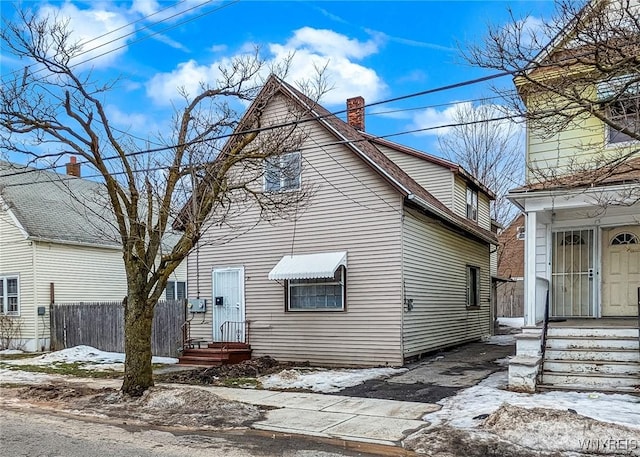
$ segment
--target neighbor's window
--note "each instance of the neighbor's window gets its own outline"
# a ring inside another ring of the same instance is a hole
[[[19,281],[17,276],[0,276],[0,313],[8,315],[19,315]]]
[[[343,311],[345,308],[345,297],[346,271],[344,267],[339,267],[333,278],[312,279],[304,280],[288,280],[287,289],[287,311]]]
[[[293,152],[270,158],[265,160],[264,186],[263,190],[273,192],[299,189],[301,184],[301,152]]]
[[[480,307],[480,268],[472,266],[467,266],[467,307]]]
[[[186,298],[186,282],[180,281],[168,281],[165,291],[165,300],[181,300]]]
[[[607,107],[608,117],[617,124],[631,131],[640,132],[640,97],[636,97],[623,99],[610,103]],[[619,143],[636,140],[632,136],[625,134],[610,127],[607,127],[608,132],[607,139],[609,143]]]
[[[478,194],[476,190],[467,187],[466,192],[466,217],[472,220],[477,221],[478,211]]]

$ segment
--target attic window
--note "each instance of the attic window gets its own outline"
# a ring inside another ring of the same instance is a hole
[[[292,152],[273,157],[271,157],[265,160],[264,173],[264,190],[268,192],[276,192],[290,190],[296,190],[300,188],[301,184],[301,152]]]
[[[611,245],[623,245],[638,244],[638,238],[632,233],[625,232],[619,234],[611,240]]]

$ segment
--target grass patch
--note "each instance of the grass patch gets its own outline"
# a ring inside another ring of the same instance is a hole
[[[230,378],[224,379],[223,384],[226,387],[253,388],[258,389],[262,389],[262,384],[258,379],[254,378],[246,378],[242,377],[240,378]]]
[[[117,378],[122,377],[123,373],[122,372],[109,369],[107,370],[96,370],[84,368],[84,364],[77,362],[71,363],[59,363],[48,365],[22,365],[0,364],[4,368],[12,370],[36,373],[55,374],[80,377],[103,378]]]
[[[0,354],[0,363],[4,360],[13,360],[29,358],[35,357],[33,353],[28,353],[24,352],[26,353],[10,354]]]

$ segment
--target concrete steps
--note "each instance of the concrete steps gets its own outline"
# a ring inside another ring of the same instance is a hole
[[[543,365],[542,382],[538,385],[538,389],[547,390],[553,389],[636,393],[640,394],[640,351],[638,339],[638,329],[631,327],[552,327],[548,328]]]

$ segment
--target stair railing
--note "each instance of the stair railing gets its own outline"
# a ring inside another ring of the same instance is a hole
[[[538,368],[537,384],[542,384],[543,378],[545,356],[547,335],[549,319],[549,290],[547,289],[546,293],[543,323],[541,339],[541,344],[540,351],[541,357],[540,364]]]
[[[249,321],[226,321],[220,326],[221,342],[236,342],[248,344],[249,342],[249,332],[250,328]]]
[[[190,334],[190,320],[186,320],[182,325],[181,327],[182,345],[182,349],[183,353],[187,348],[188,350],[190,343],[191,339]]]

